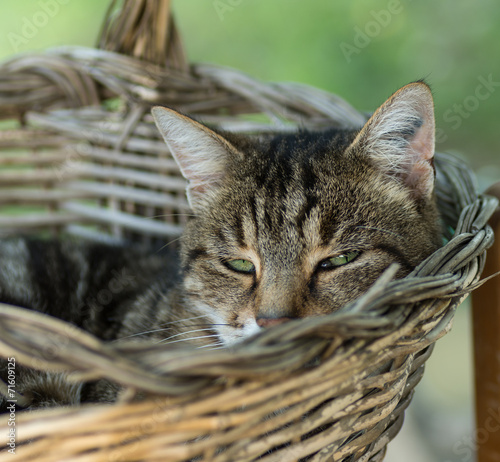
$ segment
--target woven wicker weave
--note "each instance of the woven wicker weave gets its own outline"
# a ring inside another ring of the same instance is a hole
[[[0,461],[113,460],[183,461],[190,460],[238,461],[260,460],[271,461],[382,461],[387,443],[396,435],[434,342],[449,330],[456,307],[477,283],[493,236],[486,222],[496,206],[495,199],[477,196],[469,170],[453,158],[437,154],[437,190],[441,212],[450,230],[449,241],[403,280],[392,281],[395,269],[391,267],[365,296],[339,312],[323,317],[293,321],[271,328],[258,337],[229,349],[206,351],[182,347],[119,343],[107,345],[63,322],[19,308],[0,305],[0,355],[36,368],[67,371],[74,380],[105,378],[121,384],[127,389],[119,403],[16,414],[18,448],[15,455],[0,451]],[[180,235],[188,207],[184,194],[185,183],[149,116],[150,105],[163,104],[200,117],[208,124],[239,132],[333,126],[359,127],[366,117],[336,96],[300,84],[261,83],[237,71],[208,65],[188,66],[166,0],[124,2],[116,13],[113,1],[98,49],[68,48],[17,57],[0,65],[0,114],[9,121],[0,133],[1,232],[69,233],[101,239],[171,239]],[[7,417],[0,417],[0,448],[7,433]]]

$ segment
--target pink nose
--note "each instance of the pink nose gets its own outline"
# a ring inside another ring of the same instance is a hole
[[[258,326],[263,327],[269,327],[283,323],[288,321],[292,319],[293,318],[287,317],[283,317],[279,318],[258,318],[256,322],[257,322]]]

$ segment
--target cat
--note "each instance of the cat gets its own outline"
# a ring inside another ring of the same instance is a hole
[[[333,313],[365,292],[391,263],[399,263],[398,277],[403,277],[441,245],[441,227],[434,191],[434,117],[432,93],[426,83],[419,81],[402,87],[380,106],[361,129],[335,129],[261,135],[242,135],[217,131],[171,109],[158,107],[152,109],[153,118],[187,182],[187,198],[193,213],[182,236],[179,257],[171,252],[147,254],[128,246],[110,246],[64,240],[43,241],[18,237],[0,241],[0,300],[62,318],[107,341],[128,338],[147,338],[164,345],[186,341],[196,347],[230,346],[258,333],[263,329],[292,319]],[[19,392],[36,390],[37,406],[114,399],[105,389],[99,396],[80,387],[77,391],[58,376],[59,397],[47,397],[56,386],[43,374],[25,370],[25,383],[18,383]]]

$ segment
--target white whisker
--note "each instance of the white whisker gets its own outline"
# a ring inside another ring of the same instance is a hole
[[[167,326],[166,325],[178,323],[188,321],[205,317],[208,317],[208,315],[198,315],[200,316],[195,316],[191,317],[168,322],[160,324],[163,326]]]
[[[170,341],[166,343],[163,343],[163,345],[170,345],[176,343],[190,341],[199,339],[214,338],[218,338],[218,335],[216,334],[211,334],[213,335],[208,335],[195,337],[191,337],[183,339],[173,340],[175,341]],[[163,342],[159,342],[157,343],[161,343]]]
[[[174,239],[170,241],[164,245],[159,249],[158,249],[157,253],[164,249],[170,245],[178,241],[182,238],[182,236],[178,236],[180,237]]]
[[[133,337],[138,336],[149,334],[157,332],[160,332],[169,330],[169,328],[162,328],[158,329],[155,329],[147,331],[145,331],[133,334],[123,337],[120,338],[120,340],[129,338]]]
[[[216,343],[205,345],[197,347],[197,349],[201,349],[220,346],[222,346],[225,344],[222,342],[216,342]]]
[[[147,217],[151,219],[160,218],[164,218],[181,216],[184,217],[196,217],[197,215],[193,213],[176,213],[172,214],[161,214]]]
[[[158,342],[156,343],[162,343],[174,338],[184,335],[190,334],[196,332],[200,332],[213,331],[213,329],[209,328],[205,328],[201,329],[195,329],[190,331],[184,332],[179,333],[166,338],[161,340]]]

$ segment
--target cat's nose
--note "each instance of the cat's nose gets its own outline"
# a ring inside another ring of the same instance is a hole
[[[280,324],[287,321],[288,321],[294,318],[287,317],[273,318],[266,318],[260,317],[262,318],[257,318],[256,322],[257,322],[258,326],[263,327],[269,327]]]

